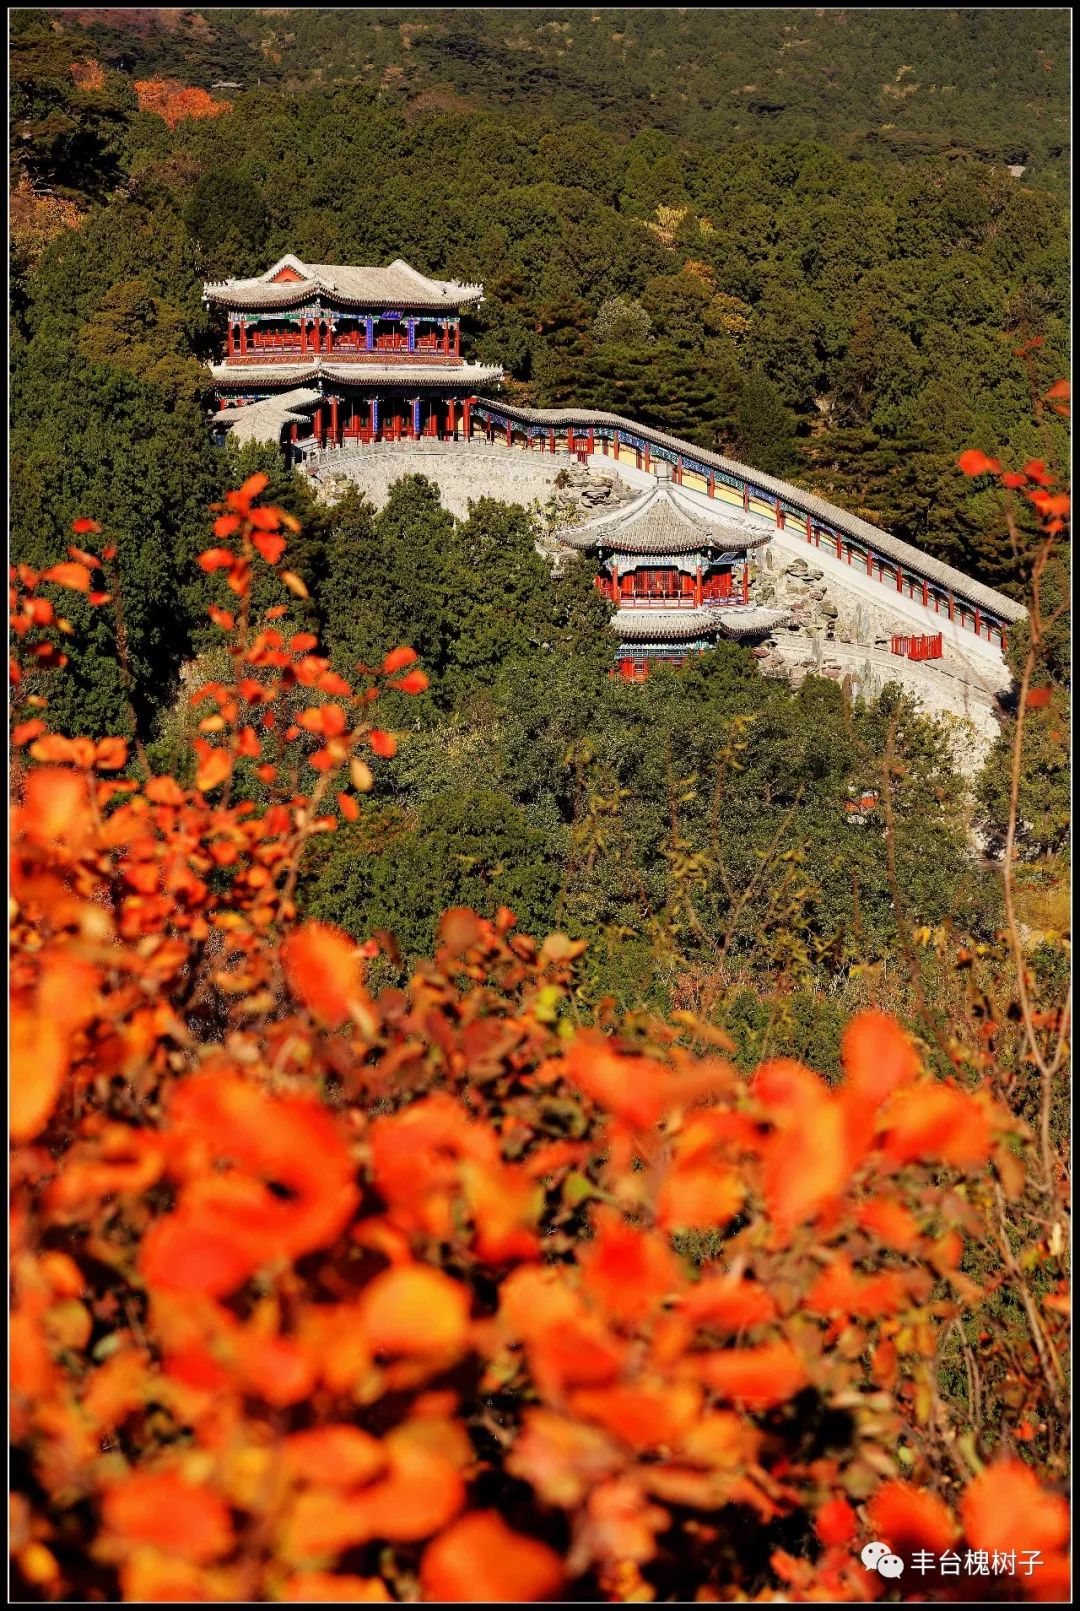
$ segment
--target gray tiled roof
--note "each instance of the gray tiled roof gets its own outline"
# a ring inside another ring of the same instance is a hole
[[[556,534],[565,545],[580,550],[600,548],[626,554],[669,555],[703,550],[740,551],[765,545],[772,533],[721,513],[702,509],[669,483],[660,482],[632,502],[595,518],[578,527],[564,527]]]
[[[232,363],[210,364],[210,371],[216,384],[261,389],[271,386],[287,385],[292,387],[321,378],[336,384],[366,387],[389,382],[402,385],[447,386],[460,390],[471,390],[478,385],[501,381],[503,373],[499,367],[464,363],[454,366],[421,365],[404,362],[360,364],[335,363],[316,356],[291,364],[270,363],[247,365]]]
[[[623,642],[686,641],[707,638],[718,634],[738,639],[765,634],[792,618],[785,610],[771,610],[751,605],[726,605],[720,608],[696,607],[667,609],[626,607],[618,609],[611,618],[610,628]]]
[[[243,442],[253,441],[279,443],[285,425],[294,422],[301,423],[309,420],[311,411],[321,400],[321,393],[316,389],[300,388],[254,403],[222,410],[212,417],[216,424],[230,429],[234,441]]]
[[[537,410],[509,405],[498,399],[478,397],[478,405],[529,424],[537,424],[550,428],[568,425],[574,428],[607,425],[710,468],[715,468],[747,482],[765,494],[787,500],[828,527],[860,541],[964,599],[1007,623],[1027,618],[1025,606],[857,516],[852,515],[812,493],[686,441],[611,413],[579,409]]]
[[[233,308],[269,308],[293,306],[317,296],[359,307],[436,309],[449,311],[482,301],[482,285],[430,279],[399,258],[386,268],[335,264],[308,264],[290,255],[278,261],[260,277],[205,283],[204,299]],[[287,266],[301,275],[301,279],[272,284],[273,276]]]

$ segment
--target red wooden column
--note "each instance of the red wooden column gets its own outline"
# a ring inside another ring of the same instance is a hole
[[[617,461],[620,457],[620,443],[617,431],[616,431],[613,437],[613,455]]]
[[[981,635],[981,617],[979,608],[976,606],[974,617],[974,628],[976,637]]]
[[[644,449],[644,469],[647,471],[651,471],[651,454],[650,445],[646,442]]]
[[[240,346],[239,350],[241,355],[246,355],[247,351],[247,331],[246,320],[241,317],[240,324]]]
[[[295,443],[298,439],[298,425],[295,421],[290,424],[290,442]]]
[[[325,435],[322,404],[321,403],[315,408],[313,419],[313,433],[318,441],[320,446],[325,446]]]
[[[868,549],[866,559],[866,572],[867,576],[872,578],[872,553]]]
[[[455,357],[460,356],[460,323],[459,321],[454,324],[454,337],[453,354]]]
[[[456,400],[452,397],[448,399],[447,430],[449,436],[452,438],[456,435]]]
[[[230,359],[234,354],[234,329],[233,322],[230,320],[228,324],[227,339],[227,355]]]
[[[709,470],[706,477],[707,483],[707,495],[711,498],[715,497],[716,480],[714,472]]]
[[[338,398],[335,396],[330,399],[330,439],[335,445],[339,442],[338,431]]]
[[[308,350],[308,338],[307,321],[305,316],[301,315],[300,322],[300,351],[302,355],[306,355]]]
[[[748,484],[744,483],[742,490],[742,499],[744,512],[749,510],[749,501],[750,501]],[[809,524],[808,526],[808,536],[809,534]]]
[[[449,320],[443,320],[442,343],[442,351],[444,355],[449,355]]]
[[[696,571],[694,591],[694,602],[696,606],[701,607],[703,600],[703,590],[702,569],[700,561],[696,567]]]
[[[929,604],[929,593],[928,582],[924,579],[922,586],[923,592],[923,604],[924,608],[928,608]]]
[[[463,434],[466,441],[471,440],[471,408],[475,398],[465,398],[462,403],[463,413]]]
[[[513,443],[513,431],[512,422],[508,420],[506,426],[506,443],[507,447],[512,447]]]
[[[332,321],[328,318],[326,322],[326,341],[325,350],[327,354],[331,353],[333,349]]]
[[[321,350],[320,343],[320,335],[319,320],[317,319],[313,321],[312,332],[312,349],[315,354],[319,354]]]
[[[812,544],[813,540],[812,519],[811,515],[807,513],[805,524],[807,542]],[[744,507],[746,507],[748,501],[744,490]]]
[[[896,564],[897,584],[897,591],[902,594],[903,590],[903,572],[901,563],[898,560]]]
[[[553,456],[556,451],[556,434],[554,429],[549,429],[548,436],[550,451]]]

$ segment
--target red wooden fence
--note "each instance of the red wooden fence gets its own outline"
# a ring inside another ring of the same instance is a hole
[[[943,651],[943,635],[939,633],[935,635],[914,636],[910,635],[894,635],[891,640],[892,653],[903,656],[915,661],[931,660],[941,658]]]

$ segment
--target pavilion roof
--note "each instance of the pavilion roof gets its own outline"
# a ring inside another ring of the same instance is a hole
[[[766,545],[772,533],[728,513],[714,513],[692,502],[668,481],[660,481],[632,502],[596,517],[577,527],[563,527],[556,535],[565,545],[579,550],[600,549],[623,554],[646,554],[658,557],[709,550],[738,552]]]
[[[482,301],[483,286],[429,278],[399,258],[387,267],[306,263],[289,253],[260,276],[204,283],[204,299],[234,309],[268,309],[294,307],[316,297],[357,307],[450,311]],[[274,282],[283,270],[291,270],[298,278]]]
[[[279,443],[284,427],[293,422],[302,423],[309,420],[311,411],[321,400],[321,394],[317,389],[300,388],[254,403],[225,409],[213,416],[214,423],[231,429],[233,441]]]
[[[610,628],[624,642],[644,642],[689,641],[721,635],[738,639],[766,634],[792,618],[789,611],[735,604],[712,608],[707,606],[669,609],[622,607],[611,617]]]
[[[502,382],[503,372],[500,367],[463,363],[455,365],[411,364],[407,362],[371,363],[336,363],[319,355],[311,355],[294,364],[272,363],[249,364],[221,363],[209,365],[215,385],[243,389],[282,385],[294,387],[322,379],[336,385],[365,386],[389,383],[397,385],[439,386],[471,390],[482,384]]]

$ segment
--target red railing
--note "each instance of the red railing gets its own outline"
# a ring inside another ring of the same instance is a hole
[[[935,635],[894,635],[891,640],[891,650],[893,654],[903,656],[915,661],[935,660],[943,656],[943,635],[939,633]]]

